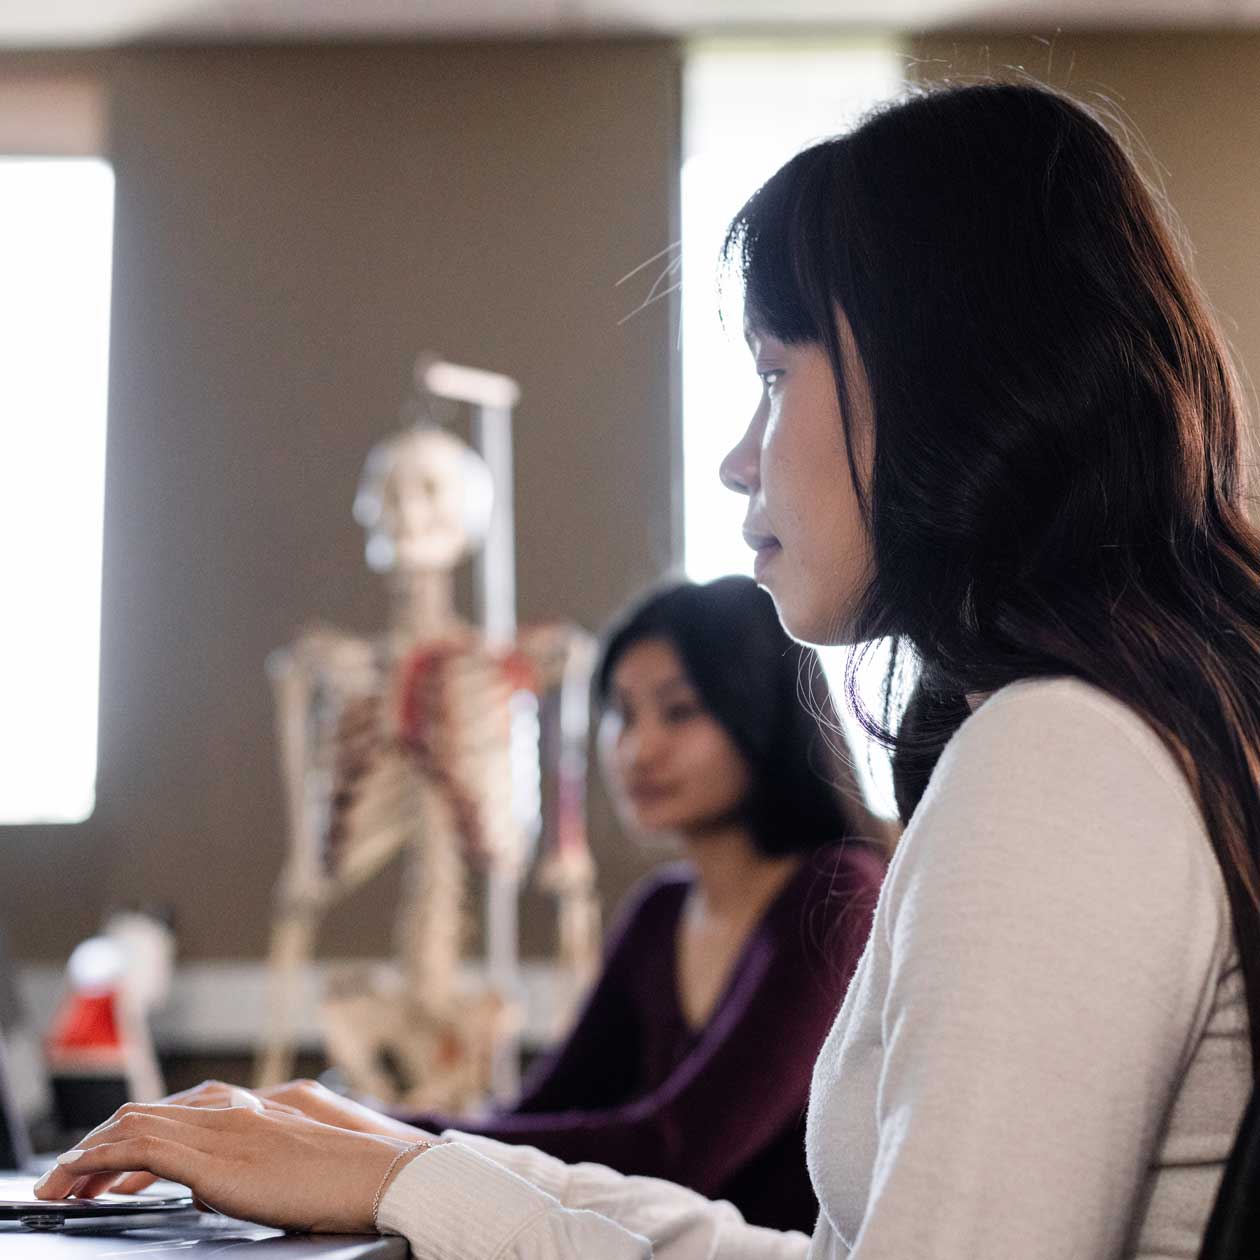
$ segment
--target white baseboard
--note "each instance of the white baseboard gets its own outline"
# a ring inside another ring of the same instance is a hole
[[[153,1017],[155,1039],[160,1051],[239,1053],[253,1050],[260,1037],[266,1017],[266,966],[259,962],[205,961],[178,966],[169,1003]],[[561,971],[551,963],[526,961],[521,966],[522,1038],[527,1045],[544,1046],[552,1040],[563,989]],[[20,964],[16,967],[21,997],[29,1023],[41,1032],[47,1029],[64,992],[64,968],[48,964]],[[318,1018],[318,997],[328,972],[346,963],[333,960],[315,964],[304,977],[298,1007],[297,1030],[299,1043],[305,1048],[318,1048],[321,1042]],[[477,969],[469,965],[466,978],[475,984]]]

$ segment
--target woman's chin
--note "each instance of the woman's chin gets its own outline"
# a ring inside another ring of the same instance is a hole
[[[790,593],[768,583],[762,583],[773,599],[782,626],[786,633],[799,643],[811,645],[827,644],[825,620],[817,616],[807,603],[793,599]]]
[[[818,647],[850,645],[857,641],[850,618],[837,615],[834,609],[819,607],[806,596],[802,598],[785,582],[762,582],[763,586],[772,597],[781,623],[787,634],[801,644]]]
[[[679,834],[675,829],[667,828],[647,827],[634,820],[626,819],[623,824],[626,832],[632,839],[635,845],[642,853],[655,859],[666,858],[676,858],[682,855],[683,851]]]

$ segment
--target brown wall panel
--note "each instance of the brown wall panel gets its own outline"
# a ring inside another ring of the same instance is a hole
[[[283,850],[283,812],[263,658],[312,616],[364,631],[383,625],[385,594],[362,562],[362,536],[349,511],[365,452],[396,424],[415,352],[422,347],[517,376],[524,390],[517,418],[518,587],[522,618],[568,616],[594,627],[671,560],[669,480],[674,313],[668,300],[619,326],[640,295],[613,287],[618,278],[677,237],[678,53],[666,42],[124,51],[81,58],[0,58],[0,78],[62,67],[99,73],[110,91],[110,146],[118,182],[104,583],[99,808],[83,826],[10,828],[0,832],[0,917],[19,957],[61,958],[111,904],[140,899],[173,905],[185,957],[254,957],[265,949],[270,898]],[[393,871],[331,917],[321,943],[327,955],[376,954],[388,949]],[[595,801],[595,827],[605,893],[613,901],[646,863],[619,840],[603,800]],[[550,933],[533,903],[533,947]]]

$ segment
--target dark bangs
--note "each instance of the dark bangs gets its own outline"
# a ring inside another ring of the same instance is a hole
[[[787,343],[824,342],[829,304],[815,255],[819,238],[815,225],[819,206],[827,201],[826,185],[830,183],[827,152],[843,141],[827,141],[800,152],[755,192],[740,209],[727,230],[721,257],[724,272],[736,278],[742,290],[746,318],[752,325]]]
[[[816,344],[826,352],[836,388],[851,483],[868,529],[872,523],[871,492],[857,453],[859,437],[873,442],[875,434],[855,435],[846,419],[853,413],[847,384],[848,370],[836,312],[845,313],[865,362],[864,334],[874,316],[868,308],[878,301],[870,264],[861,261],[871,253],[861,240],[862,219],[854,143],[848,135],[822,141],[797,154],[750,197],[728,227],[721,255],[723,273],[736,279],[742,290],[745,318],[750,326],[788,344]],[[858,621],[864,639],[883,633],[882,620],[874,611],[874,600],[867,597]],[[868,361],[867,367],[872,389],[878,384]]]

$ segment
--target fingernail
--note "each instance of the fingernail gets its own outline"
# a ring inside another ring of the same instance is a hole
[[[51,1176],[51,1169],[38,1178],[38,1179],[34,1184],[33,1189],[37,1191],[45,1186]]]
[[[228,1093],[229,1105],[247,1107],[261,1113],[265,1110],[262,1100],[256,1096],[252,1092],[242,1088],[233,1086],[229,1088]]]
[[[65,1165],[70,1164],[81,1158],[86,1152],[81,1149],[71,1149],[58,1156],[56,1162],[60,1165]]]

